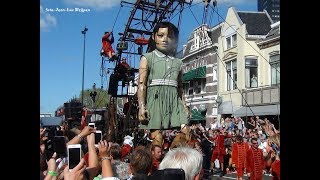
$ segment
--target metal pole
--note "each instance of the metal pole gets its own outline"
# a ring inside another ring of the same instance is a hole
[[[86,32],[88,31],[88,27],[87,29],[85,25],[84,31],[83,29],[82,34],[84,34],[84,38],[83,53],[83,62],[82,77],[82,85],[81,100],[82,105],[83,107],[84,92],[84,75],[85,59],[85,46]]]

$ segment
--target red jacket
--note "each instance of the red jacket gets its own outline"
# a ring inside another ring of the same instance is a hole
[[[271,173],[273,177],[272,176],[272,180],[280,180],[280,160],[275,160],[271,165]]]
[[[226,151],[224,143],[225,136],[220,134],[218,135],[214,138],[215,146],[213,153],[213,154],[217,154],[226,155]]]
[[[259,180],[263,179],[262,178],[263,173],[264,165],[263,151],[261,149],[257,148],[256,149],[251,147],[247,152],[246,157],[247,155],[247,165],[246,169],[247,173],[250,173],[250,179]]]
[[[248,143],[244,142],[240,143],[234,143],[232,146],[232,156],[231,154],[232,159],[232,163],[236,165],[236,168],[241,168],[246,167],[246,158],[247,152],[249,148],[249,147]]]

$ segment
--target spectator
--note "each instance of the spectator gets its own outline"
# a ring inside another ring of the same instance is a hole
[[[162,159],[162,150],[161,146],[157,145],[152,145],[151,150],[152,157],[153,161],[152,159],[152,164],[151,173],[157,170],[158,170],[159,165]]]
[[[167,153],[162,161],[159,166],[159,170],[163,170],[169,168],[183,169],[185,173],[185,180],[200,180],[202,175],[201,176],[202,168],[203,158],[202,154],[198,151],[189,147],[185,147],[181,146],[182,147],[178,147],[171,150]]]
[[[280,155],[279,153],[276,157],[275,161],[272,163],[271,168],[271,173],[273,177],[272,176],[272,180],[280,180]]]
[[[122,150],[119,144],[115,143],[112,143],[110,147],[109,153],[110,151],[111,164],[114,176],[119,178],[120,179],[128,179],[129,177],[129,164],[125,162],[121,161]]]
[[[102,179],[100,180],[119,180],[119,178],[113,176],[113,173],[111,163],[110,150],[111,145],[110,141],[109,143],[105,140],[98,142],[99,156],[99,158],[101,162],[102,170]]]
[[[131,174],[129,180],[146,180],[150,174],[152,163],[152,156],[149,150],[148,150],[143,146],[137,146],[131,155],[130,158],[130,165],[129,163]]]

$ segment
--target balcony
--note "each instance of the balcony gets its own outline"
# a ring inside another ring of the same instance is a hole
[[[242,92],[242,106],[254,106],[261,105],[276,104],[280,104],[280,85],[276,86],[270,86],[262,87],[251,89],[243,89]]]

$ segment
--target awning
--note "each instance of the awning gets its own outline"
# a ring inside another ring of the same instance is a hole
[[[239,109],[239,107],[236,107],[232,105],[234,104],[230,101],[225,101],[221,103],[218,107],[218,114],[234,114],[235,111]]]
[[[206,66],[204,66],[194,69],[191,70],[186,73],[183,74],[183,81],[188,81],[193,79],[202,78],[206,78]]]
[[[206,119],[205,115],[202,115],[200,110],[192,109],[191,112],[192,115],[190,120],[193,121],[202,120],[206,120]]]
[[[61,117],[41,117],[40,119],[40,123],[42,127],[53,126],[59,126],[63,124],[63,118]]]
[[[280,115],[280,104],[278,105],[272,105],[258,106],[242,107],[235,111],[234,116],[248,116],[265,115]]]

